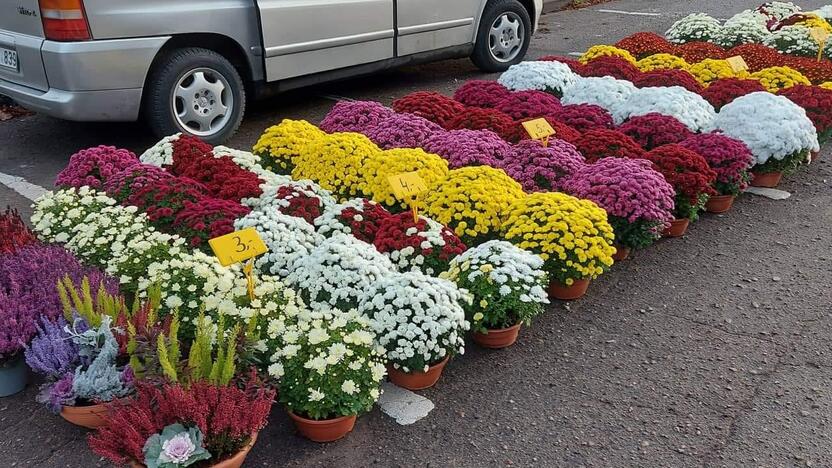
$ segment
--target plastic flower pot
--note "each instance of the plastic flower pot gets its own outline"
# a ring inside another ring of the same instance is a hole
[[[783,172],[772,172],[762,173],[752,172],[752,179],[749,185],[756,187],[773,188],[778,186],[781,181],[783,176]]]
[[[575,279],[572,285],[566,285],[556,280],[551,281],[548,288],[549,297],[553,299],[569,301],[570,300],[574,300],[582,297],[586,294],[590,280],[588,279]]]
[[[7,397],[21,392],[27,386],[29,374],[28,368],[21,354],[5,364],[0,365],[0,397]]]
[[[414,372],[406,373],[398,369],[395,369],[392,365],[388,365],[388,374],[389,380],[397,386],[411,390],[420,390],[429,388],[436,384],[449,360],[449,356],[446,356],[442,361],[429,367],[428,372]]]
[[[628,247],[622,246],[618,244],[613,244],[616,249],[616,253],[612,255],[613,260],[617,262],[625,260],[630,257],[631,249],[632,248]]]
[[[304,418],[288,410],[288,415],[292,418],[299,433],[303,436],[312,441],[322,443],[335,441],[344,437],[353,430],[357,417],[356,415],[342,417],[324,420],[315,420]]]
[[[96,429],[104,424],[103,416],[107,414],[108,410],[105,403],[85,406],[63,406],[60,414],[62,418],[71,423],[78,426],[90,429]]]
[[[473,334],[473,340],[482,347],[490,349],[500,349],[508,347],[514,344],[517,340],[522,323],[518,323],[513,326],[502,329],[488,329],[487,333],[475,332]]]
[[[247,456],[256,442],[258,434],[254,433],[246,446],[234,455],[215,464],[207,465],[210,468],[241,468]],[[130,462],[131,468],[146,468],[146,465],[135,461]]]
[[[736,198],[736,195],[717,195],[709,198],[706,204],[705,208],[707,212],[712,213],[724,213],[730,210]]]
[[[685,218],[683,219],[675,219],[670,222],[670,227],[666,228],[662,233],[663,237],[682,237],[686,232],[690,223],[690,219]]]

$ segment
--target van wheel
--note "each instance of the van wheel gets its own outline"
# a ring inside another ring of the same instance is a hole
[[[488,72],[501,72],[513,65],[522,61],[529,47],[532,29],[529,14],[523,6],[516,0],[495,0],[488,3],[481,18],[474,50],[471,56],[473,63],[482,70]]]
[[[185,48],[175,50],[163,57],[149,75],[145,98],[145,113],[147,121],[156,135],[161,137],[180,132],[196,136],[210,144],[216,145],[225,142],[235,133],[241,123],[245,107],[245,90],[241,77],[233,65],[221,55],[211,50],[200,48]]]

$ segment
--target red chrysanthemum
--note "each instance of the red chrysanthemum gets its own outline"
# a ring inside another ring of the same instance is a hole
[[[700,155],[678,144],[671,144],[654,149],[646,153],[644,157],[652,162],[657,170],[664,175],[666,180],[674,187],[677,195],[677,217],[690,217],[689,213],[678,212],[678,210],[685,210],[685,203],[678,203],[680,201],[686,201],[692,208],[701,205],[701,196],[712,195],[716,193],[713,187],[717,175],[708,165],[707,161]]]
[[[693,41],[677,46],[676,49],[675,55],[682,57],[689,63],[693,64],[709,58],[714,59],[723,59],[727,57],[726,50],[713,43]]]
[[[579,70],[575,70],[576,73],[585,77],[596,77],[609,76],[620,79],[631,81],[642,72],[637,67],[623,58],[612,56],[601,56],[591,60]]]
[[[761,44],[753,44],[749,43],[740,45],[732,48],[726,52],[726,57],[741,56],[748,66],[750,71],[755,72],[766,68],[783,65],[785,60],[785,56],[776,50]]]
[[[179,167],[180,171],[176,172],[177,175],[188,177],[205,185],[210,194],[216,197],[238,202],[244,198],[258,198],[262,193],[260,186],[263,182],[256,174],[240,167],[229,157],[215,158],[212,154],[208,153],[193,159],[193,163]]]
[[[580,132],[585,132],[590,130],[608,128],[613,128],[613,118],[607,110],[597,105],[591,104],[572,104],[570,105],[565,105],[559,110],[554,113],[552,117],[566,124]]]
[[[432,275],[448,270],[451,259],[465,251],[466,247],[460,239],[453,231],[437,222],[420,216],[415,223],[411,212],[404,212],[399,214],[388,217],[383,220],[374,240],[374,245],[379,251],[388,255],[394,263],[403,269],[416,267],[423,272]]]
[[[173,154],[173,160],[172,169],[174,173],[178,174],[183,171],[185,167],[200,161],[204,156],[208,155],[213,151],[213,147],[197,137],[189,135],[182,135],[172,142]]]
[[[393,108],[395,112],[408,113],[420,116],[440,125],[444,128],[448,128],[447,126],[450,121],[465,110],[465,105],[451,98],[435,92],[419,91],[407,95],[393,102]]]
[[[311,188],[306,192],[297,189],[291,185],[284,185],[279,187],[276,194],[276,198],[283,201],[279,212],[287,215],[301,218],[311,224],[321,215],[324,207],[323,203],[320,197],[312,195],[313,192]]]
[[[570,67],[573,72],[578,73],[579,70],[583,68],[584,64],[576,59],[567,57],[552,55],[547,55],[542,57],[537,60],[540,61],[559,62],[565,64]]]
[[[712,82],[709,87],[704,89],[700,94],[705,99],[718,111],[725,105],[737,98],[755,92],[766,90],[757,80],[748,80],[733,78],[723,78]]]
[[[515,142],[519,139],[519,135],[516,122],[508,115],[503,112],[496,109],[486,108],[470,107],[450,121],[448,125],[450,129],[490,130],[498,134],[502,138],[508,141]]]
[[[692,134],[688,128],[676,118],[658,113],[649,113],[644,115],[632,117],[617,129],[632,138],[645,149],[650,150],[663,145],[678,143],[686,139]]]
[[[622,39],[613,45],[617,47],[628,51],[634,56],[639,59],[655,54],[661,53],[674,54],[675,46],[668,41],[664,37],[652,32],[638,32]]]
[[[607,157],[630,158],[642,158],[645,154],[645,150],[635,141],[627,135],[619,131],[610,129],[597,129],[582,134],[574,143],[577,148],[585,158],[588,163],[596,162],[599,159]]]
[[[700,93],[704,89],[695,78],[688,72],[684,70],[674,69],[661,69],[644,73],[634,78],[633,83],[638,88],[649,87],[659,87],[680,86],[694,93]]]
[[[807,115],[814,125],[817,131],[819,140],[823,142],[827,141],[832,135],[832,90],[825,89],[817,86],[795,85],[795,86],[781,90],[779,94],[786,97],[805,110]]]
[[[494,108],[499,100],[509,95],[511,91],[497,81],[487,80],[469,80],[457,89],[454,94],[454,99],[467,106],[487,108]]]
[[[818,61],[815,59],[807,57],[789,56],[784,56],[783,65],[790,67],[800,72],[814,84],[820,84],[825,82],[832,81],[832,61],[828,60],[824,60]]]
[[[186,177],[171,177],[151,181],[131,192],[126,201],[130,205],[136,206],[139,210],[145,212],[152,223],[160,230],[166,232],[173,232],[173,224],[177,215],[184,207],[186,202],[196,203],[208,197],[207,188],[198,182]]]
[[[197,248],[205,246],[208,240],[217,237],[234,232],[234,221],[250,212],[250,208],[244,206],[239,203],[230,200],[211,198],[204,198],[196,202],[185,201],[183,207],[178,213],[173,223],[173,231],[187,241],[192,247]]]
[[[511,93],[499,101],[496,106],[497,109],[507,114],[514,119],[519,120],[539,118],[553,113],[562,107],[560,101],[552,95],[541,91],[533,90],[517,91]]]
[[[391,216],[391,213],[381,205],[370,200],[362,199],[361,210],[352,206],[347,206],[341,210],[337,217],[339,221],[350,228],[350,233],[359,240],[369,243],[374,243],[379,229],[386,219]]]

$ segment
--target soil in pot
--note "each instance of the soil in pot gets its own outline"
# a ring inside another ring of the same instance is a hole
[[[781,181],[783,176],[783,172],[774,172],[760,173],[752,172],[752,179],[750,185],[755,187],[772,188],[777,187]]]
[[[514,344],[517,340],[522,323],[518,323],[514,326],[502,329],[488,329],[487,333],[473,332],[473,340],[482,347],[492,349],[500,349],[508,347]]]
[[[241,450],[232,456],[224,459],[215,464],[209,465],[209,468],[241,468],[247,456],[256,442],[258,434],[256,433],[252,435],[249,443]],[[131,468],[147,468],[144,464],[134,461],[130,463]]]
[[[671,238],[684,236],[688,228],[690,223],[690,219],[684,218],[686,219],[675,219],[670,222],[670,227],[666,228],[662,233],[663,237],[671,237]]]
[[[388,376],[390,381],[396,385],[411,390],[420,390],[432,387],[439,379],[445,367],[449,360],[449,356],[446,356],[442,361],[429,367],[428,372],[417,372],[405,373],[399,369],[395,369],[392,365],[388,365]]]
[[[549,285],[548,290],[549,297],[552,299],[563,300],[574,300],[582,297],[586,294],[589,284],[589,279],[576,279],[572,285],[565,285],[556,280],[552,280]]]
[[[0,365],[0,397],[7,397],[18,393],[25,389],[28,382],[29,374],[28,368],[22,355],[20,355],[7,362]]]
[[[335,441],[344,437],[353,430],[357,417],[356,415],[348,416],[325,420],[313,420],[302,417],[288,410],[288,415],[292,418],[299,433],[303,436],[312,441],[322,443]]]
[[[614,246],[616,249],[616,253],[612,257],[615,262],[626,260],[630,256],[631,252],[631,248],[615,244]]]
[[[707,202],[705,207],[707,212],[716,214],[720,213],[724,213],[730,210],[736,198],[736,195],[718,195],[709,198]]]

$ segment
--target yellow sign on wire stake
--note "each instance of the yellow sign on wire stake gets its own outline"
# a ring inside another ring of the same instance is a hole
[[[742,56],[736,55],[738,56],[733,56],[725,59],[735,74],[736,73],[740,73],[749,69],[747,64]]]
[[[256,229],[252,227],[233,232],[229,234],[214,238],[209,240],[209,244],[215,255],[223,266],[228,266],[232,264],[242,262],[267,252],[268,249],[260,237]]]
[[[418,210],[416,202],[421,194],[427,190],[427,185],[417,172],[408,172],[394,175],[387,177],[396,198],[409,204],[414,218],[414,223],[418,223]]]
[[[532,139],[540,141],[544,147],[548,147],[548,141],[551,136],[555,135],[556,131],[545,118],[540,118],[522,122],[523,127]]]
[[[814,41],[818,44],[818,49],[817,61],[819,62],[822,60],[824,48],[827,41],[830,35],[829,31],[821,27],[815,27],[810,29],[810,35]]]

